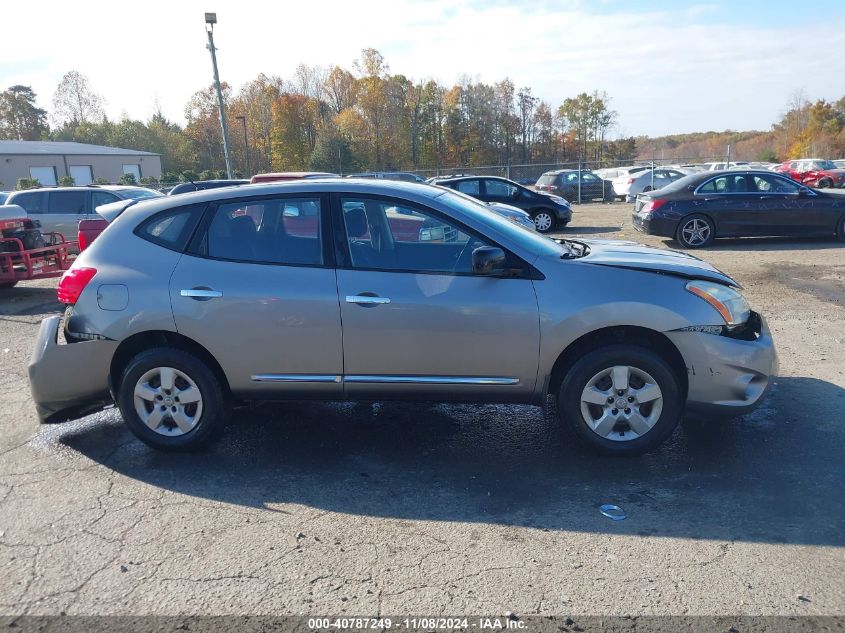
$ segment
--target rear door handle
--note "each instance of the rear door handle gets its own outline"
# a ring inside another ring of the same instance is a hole
[[[369,294],[361,294],[357,295],[347,295],[345,299],[347,303],[352,303],[360,305],[377,305],[388,304],[392,301],[386,297],[381,297]]]
[[[208,288],[194,288],[190,289],[182,289],[179,294],[184,297],[189,297],[198,300],[207,300],[209,299],[223,296],[222,291],[219,291]]]

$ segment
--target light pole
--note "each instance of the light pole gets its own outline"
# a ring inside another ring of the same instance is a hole
[[[213,40],[213,26],[217,23],[216,13],[205,13],[205,20],[208,39],[207,47],[211,55],[213,68],[214,80],[218,101],[218,106],[223,139],[223,145],[226,168],[228,178],[233,179],[228,137],[228,130],[225,112],[225,108],[219,76],[216,57],[216,51]]]
[[[244,143],[244,147],[246,162],[246,169],[245,176],[249,178],[250,174],[249,151],[248,142],[246,122],[246,117],[243,115],[234,117],[241,122],[243,127]]]

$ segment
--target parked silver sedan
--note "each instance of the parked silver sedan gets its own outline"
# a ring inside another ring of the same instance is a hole
[[[489,212],[488,206],[444,189],[410,183],[334,179],[221,189],[135,203],[120,201],[99,210],[111,223],[59,282],[58,298],[70,306],[63,323],[65,344],[59,344],[62,317],[43,320],[29,368],[32,393],[40,417],[45,423],[72,419],[116,402],[128,427],[144,442],[159,449],[190,449],[208,442],[225,422],[233,401],[268,399],[387,400],[545,403],[548,394],[556,397],[562,427],[589,447],[610,454],[636,454],[656,447],[670,435],[683,414],[743,413],[759,405],[776,369],[776,352],[764,319],[750,309],[734,280],[694,256],[618,241],[549,239]]]

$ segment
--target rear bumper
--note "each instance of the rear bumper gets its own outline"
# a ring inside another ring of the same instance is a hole
[[[674,237],[677,229],[678,221],[651,216],[641,216],[636,212],[632,212],[632,224],[635,229],[646,234],[667,237]]]
[[[39,418],[42,423],[60,422],[76,418],[100,409],[112,402],[109,390],[109,375],[112,358],[117,347],[117,341],[105,340],[85,341],[62,345],[58,345],[58,331],[62,317],[54,316],[42,320],[28,368],[31,392]]]
[[[688,379],[687,413],[707,416],[711,415],[736,416],[752,411],[760,404],[778,370],[778,359],[771,334],[763,317],[759,317],[760,321],[759,332],[755,340],[743,340],[712,334],[696,332],[667,332],[666,334],[679,350],[686,364]]]

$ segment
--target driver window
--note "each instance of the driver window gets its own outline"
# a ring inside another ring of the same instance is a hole
[[[463,233],[457,226],[435,214],[417,208],[380,200],[357,198],[342,198],[343,217],[353,268],[362,268],[416,272],[471,273],[472,250],[489,243]]]

